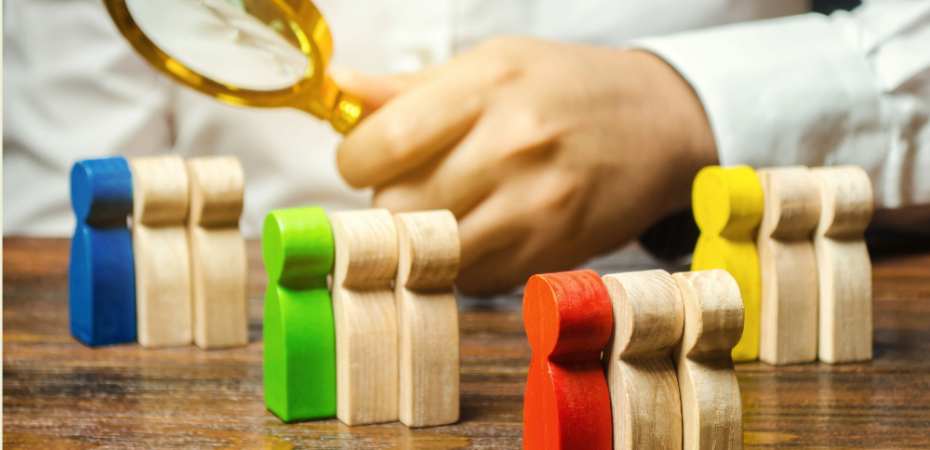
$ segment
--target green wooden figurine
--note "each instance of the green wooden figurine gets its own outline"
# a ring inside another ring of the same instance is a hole
[[[269,279],[264,312],[264,383],[266,406],[285,422],[334,417],[336,412],[335,332],[331,297],[327,287],[327,276],[332,270],[334,259],[334,242],[330,223],[322,208],[313,207],[271,211],[266,217],[263,228],[262,244],[263,256]]]

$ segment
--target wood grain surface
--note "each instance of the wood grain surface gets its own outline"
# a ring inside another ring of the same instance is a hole
[[[192,315],[193,343],[203,349],[212,349],[242,346],[248,344],[248,299],[246,278],[248,273],[245,243],[239,229],[239,221],[243,209],[245,180],[242,165],[236,156],[213,156],[188,159],[186,165],[190,186],[190,207],[187,228],[191,259]]]
[[[757,241],[761,275],[760,360],[773,365],[786,365],[812,362],[817,359],[818,339],[818,286],[817,263],[811,238],[820,217],[820,191],[816,179],[808,168],[799,166],[758,170],[758,174],[765,197],[764,210]]]
[[[603,280],[610,297],[613,308],[614,327],[610,342],[603,351],[603,360],[610,391],[610,400],[613,423],[613,449],[618,450],[638,450],[643,449],[682,450],[682,420],[680,394],[676,371],[672,358],[672,352],[681,339],[684,327],[684,309],[680,290],[670,274],[663,270],[654,270],[604,275]]]
[[[867,361],[872,358],[872,295],[871,264],[863,234],[872,218],[874,209],[873,189],[867,173],[861,168],[853,166],[819,168],[811,170],[819,184],[821,196],[821,217],[813,239],[818,268],[819,291],[818,360],[829,363],[845,363]]]
[[[332,279],[332,295],[336,344],[337,402],[337,418],[347,425],[361,425],[398,421],[398,375],[397,320],[392,282],[396,274],[398,261],[397,232],[393,216],[385,208],[337,213],[330,214],[336,254]]]
[[[200,449],[383,448],[412,449],[490,448],[522,449],[522,404],[531,352],[523,327],[520,294],[481,301],[459,298],[461,341],[461,418],[455,425],[411,430],[398,423],[348,428],[335,419],[286,425],[265,409],[262,396],[261,317],[266,280],[258,241],[249,242],[250,345],[242,348],[204,352],[193,346],[148,351],[135,344],[91,349],[77,342],[68,333],[67,296],[68,239],[12,239],[4,239],[3,366],[3,441],[5,449],[182,448]],[[874,295],[874,361],[834,366],[821,363],[776,367],[757,362],[736,365],[743,407],[745,448],[926,448],[930,426],[930,290],[930,253],[873,257]],[[641,265],[629,270],[654,268]]]
[[[178,154],[134,158],[129,161],[132,174],[134,204],[132,222],[132,239],[135,268],[137,315],[137,337],[140,344],[147,348],[163,348],[189,345],[192,341],[192,300],[190,258],[190,248],[185,224],[188,213],[189,199],[189,180],[183,160]]]
[[[458,421],[460,412],[460,336],[457,325],[458,319],[457,303],[453,285],[459,269],[460,247],[456,218],[447,210],[400,213],[394,216],[397,231],[398,253],[397,273],[394,283],[397,324],[398,376],[398,420],[411,428],[451,424]]]
[[[684,330],[682,338],[673,353],[680,391],[683,441],[683,450],[742,450],[742,410],[738,383],[731,354],[733,347],[740,341],[743,329],[744,308],[737,282],[727,271],[720,269],[680,273],[672,276],[680,289],[684,310]]]

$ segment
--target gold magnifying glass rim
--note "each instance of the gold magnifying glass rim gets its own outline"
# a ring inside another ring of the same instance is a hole
[[[293,1],[297,6],[281,0],[265,0],[275,5],[284,16],[301,45],[300,49],[310,60],[303,78],[292,86],[287,88],[267,91],[245,89],[220,82],[194,72],[164,52],[147,37],[132,17],[125,0],[104,0],[108,10],[120,32],[140,54],[160,71],[174,80],[201,92],[229,103],[247,106],[268,107],[292,107],[306,111],[324,120],[332,120],[332,109],[341,92],[330,82],[325,82],[324,69],[332,54],[332,40],[328,27],[314,4],[309,1]]]

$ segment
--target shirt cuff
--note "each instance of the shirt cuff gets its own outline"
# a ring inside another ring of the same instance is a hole
[[[880,106],[880,92],[864,54],[845,40],[842,30],[827,17],[819,14],[806,14],[785,18],[745,23],[674,35],[636,40],[631,45],[656,54],[673,66],[690,83],[703,103],[715,136],[721,165],[727,166],[741,164],[757,167],[796,165],[819,166],[855,163],[867,170],[874,179],[878,178],[888,145],[884,134]]]

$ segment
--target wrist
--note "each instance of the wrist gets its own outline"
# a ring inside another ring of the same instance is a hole
[[[657,138],[661,140],[659,151],[665,157],[660,165],[663,169],[666,189],[662,193],[664,208],[659,218],[690,206],[693,179],[702,167],[719,164],[717,148],[711,125],[702,103],[694,89],[678,71],[657,55],[643,50],[632,50],[630,56],[636,58],[646,69],[649,77],[653,78],[655,85],[647,93],[650,102],[654,102],[655,108],[651,109],[655,115],[652,119],[657,125]]]

